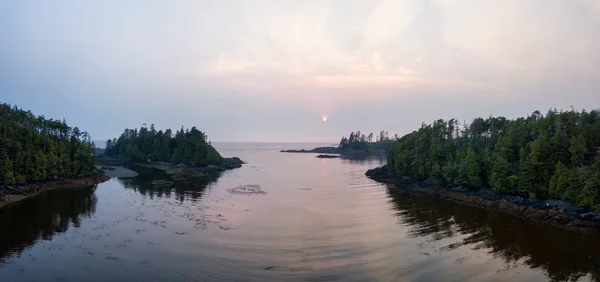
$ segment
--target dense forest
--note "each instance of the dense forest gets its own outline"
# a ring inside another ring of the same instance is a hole
[[[122,157],[138,161],[144,161],[148,160],[201,165],[215,165],[220,164],[224,161],[221,156],[207,140],[207,135],[193,126],[190,130],[182,128],[173,134],[170,129],[157,131],[152,124],[149,129],[145,124],[139,129],[125,129],[119,138],[109,139],[106,144],[105,155],[112,157]]]
[[[519,118],[512,120],[502,117],[476,118],[469,124],[465,122],[461,124],[454,118],[448,121],[438,120],[429,125],[423,124],[420,129],[404,136],[394,143],[388,152],[388,163],[402,174],[422,180],[431,177],[436,177],[447,184],[472,188],[489,187],[497,192],[529,197],[563,199],[584,207],[600,208],[600,156],[597,149],[600,144],[600,111],[596,110],[589,112],[572,110],[559,112],[551,109],[545,116],[537,111],[525,118]]]
[[[351,149],[356,150],[371,151],[380,149],[385,150],[391,146],[398,137],[396,133],[393,138],[390,138],[387,131],[381,130],[377,136],[372,133],[368,135],[363,134],[359,131],[355,132],[351,132],[348,137],[343,136],[339,144],[339,148],[343,150]]]
[[[0,107],[0,185],[6,185],[21,184],[27,182],[43,180],[60,176],[75,176],[87,173],[95,170],[94,144],[90,141],[90,135],[76,127],[72,128],[67,125],[65,121],[47,119],[43,116],[36,116],[30,111],[25,111],[17,107],[2,103]]]

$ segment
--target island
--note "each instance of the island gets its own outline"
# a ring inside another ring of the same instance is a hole
[[[440,119],[398,139],[389,149],[387,155],[388,161],[386,165],[365,172],[369,178],[387,184],[390,192],[415,194],[431,196],[502,212],[579,231],[600,232],[600,111],[557,111],[553,109],[544,115],[537,111],[526,117],[511,119],[503,117],[476,118],[469,124],[461,124],[455,118],[447,121]]]
[[[175,181],[186,181],[194,177],[203,177],[207,175],[241,167],[244,162],[237,157],[225,158],[212,146],[205,133],[199,130],[195,126],[190,129],[181,128],[174,133],[171,129],[161,130],[156,130],[153,124],[148,127],[144,125],[138,129],[125,129],[120,137],[107,140],[103,154],[99,156],[98,162],[105,165],[133,165],[162,170]]]
[[[337,147],[330,146],[326,147],[318,147],[310,150],[302,149],[297,150],[295,149],[281,150],[282,153],[305,153],[328,154],[328,155],[335,154],[344,159],[356,159],[372,157],[385,157],[388,149],[398,138],[397,134],[392,138],[389,137],[388,132],[383,130],[376,136],[372,133],[365,135],[359,131],[350,133],[348,137],[343,136]],[[321,154],[318,158],[323,158]]]

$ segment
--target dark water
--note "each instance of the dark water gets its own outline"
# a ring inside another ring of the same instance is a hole
[[[224,156],[238,156],[248,162],[243,168],[227,172],[219,177],[199,180],[169,188],[153,188],[150,181],[162,178],[161,172],[141,170],[142,176],[131,180],[115,179],[87,189],[51,191],[0,212],[0,281],[529,281],[566,280],[577,281],[600,280],[600,237],[574,233],[440,200],[403,195],[391,196],[385,187],[364,177],[365,170],[382,164],[380,160],[348,161],[337,159],[315,159],[314,155],[278,153],[279,149],[311,147],[316,145],[236,144],[216,144]]]

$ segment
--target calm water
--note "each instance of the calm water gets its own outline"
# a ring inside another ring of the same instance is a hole
[[[115,179],[87,189],[51,191],[0,212],[0,281],[529,281],[566,280],[577,281],[600,280],[600,237],[578,234],[440,200],[402,195],[390,195],[385,187],[363,176],[367,169],[381,165],[382,160],[350,161],[335,159],[315,159],[314,155],[278,153],[283,148],[311,148],[316,144],[216,144],[224,156],[239,156],[248,163],[243,168],[227,172],[219,177],[195,181],[177,187],[157,189],[148,183],[163,176],[155,171],[145,171],[136,179]],[[260,189],[264,193],[243,194],[231,189],[241,186]]]

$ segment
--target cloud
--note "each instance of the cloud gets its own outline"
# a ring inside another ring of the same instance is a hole
[[[98,125],[93,120],[106,119],[106,112],[78,111],[76,105],[119,110],[134,123],[152,122],[144,119],[168,119],[167,126],[179,126],[182,120],[217,119],[229,129],[205,125],[224,141],[233,128],[249,127],[251,122],[264,125],[261,137],[271,128],[280,128],[279,134],[291,134],[284,127],[269,119],[275,113],[298,122],[320,114],[337,112],[348,121],[334,129],[346,132],[352,125],[351,116],[341,113],[357,111],[360,106],[370,108],[366,116],[380,117],[378,107],[390,116],[413,115],[415,120],[430,120],[432,116],[452,113],[477,114],[490,103],[503,106],[525,101],[522,108],[543,109],[551,105],[567,108],[571,104],[583,106],[600,102],[596,92],[600,85],[600,58],[596,54],[600,47],[600,6],[597,1],[521,0],[491,1],[467,0],[399,0],[363,1],[359,0],[301,1],[154,1],[50,2],[32,1],[0,2],[0,91],[8,102],[39,103],[39,109],[60,115],[62,111],[46,105],[56,103],[72,107],[72,118],[90,114],[88,126],[103,135],[122,124]],[[456,109],[426,111],[437,101],[452,102]],[[375,126],[378,121],[373,119],[362,126]],[[222,114],[234,106],[236,113]]]

